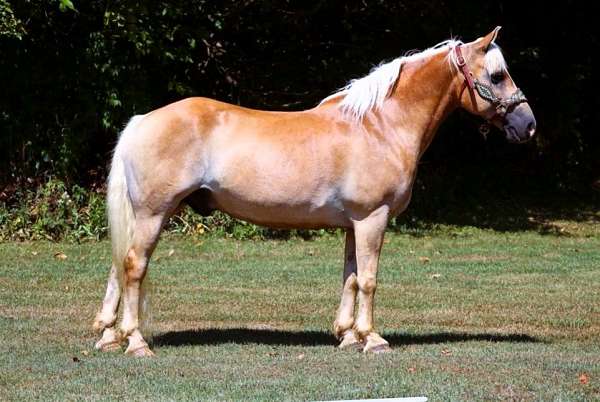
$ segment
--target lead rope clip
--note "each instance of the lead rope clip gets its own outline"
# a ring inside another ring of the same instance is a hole
[[[481,133],[485,140],[486,140],[491,128],[489,124],[490,123],[484,122],[486,123],[482,123],[479,127],[479,132]]]

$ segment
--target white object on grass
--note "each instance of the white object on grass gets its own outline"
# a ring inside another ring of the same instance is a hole
[[[425,397],[404,397],[402,398],[391,398],[369,399],[365,399],[347,400],[325,401],[318,401],[321,402],[427,402],[428,399]]]

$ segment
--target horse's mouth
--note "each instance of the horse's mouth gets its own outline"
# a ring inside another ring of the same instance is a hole
[[[504,130],[506,134],[508,141],[512,143],[523,143],[527,142],[530,138],[522,138],[519,136],[515,127],[509,125],[504,127]]]

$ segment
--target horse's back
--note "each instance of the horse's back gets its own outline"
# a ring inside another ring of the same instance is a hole
[[[139,122],[135,148],[136,170],[140,171],[145,184],[138,187],[147,189],[147,197],[154,197],[153,190],[167,187],[176,194],[175,201],[180,202],[187,197],[197,210],[206,213],[213,209],[219,209],[239,218],[274,227],[311,227],[348,226],[355,207],[367,209],[379,204],[395,190],[395,185],[390,178],[387,158],[377,157],[383,148],[376,145],[359,129],[322,107],[300,112],[283,112],[254,110],[206,98],[189,98],[150,112]],[[191,196],[201,190],[201,196]]]

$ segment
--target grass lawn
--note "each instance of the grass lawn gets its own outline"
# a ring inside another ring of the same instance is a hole
[[[90,328],[103,295],[109,266],[110,252],[108,242],[77,244],[35,242],[0,244],[0,400],[94,400],[303,400],[408,396],[425,396],[435,400],[600,400],[600,236],[596,230],[568,236],[542,235],[531,232],[506,233],[462,228],[435,235],[411,236],[388,233],[382,256],[376,302],[376,324],[394,348],[391,353],[377,356],[338,350],[330,333],[340,295],[343,239],[333,236],[310,241],[242,241],[206,238],[199,239],[167,238],[160,243],[149,271],[153,284],[154,359],[134,359],[120,353],[104,354],[92,350],[97,337]]]

